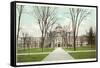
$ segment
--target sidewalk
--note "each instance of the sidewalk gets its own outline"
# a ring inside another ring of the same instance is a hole
[[[57,48],[52,52],[51,52],[47,57],[42,60],[45,61],[51,61],[64,60],[72,60],[74,58],[67,53],[69,52],[65,52],[62,48]]]

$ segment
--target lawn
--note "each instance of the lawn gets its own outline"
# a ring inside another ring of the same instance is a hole
[[[17,55],[17,62],[34,62],[43,60],[48,54],[37,54],[39,55],[36,54],[34,55]]]
[[[28,55],[30,54],[24,55],[17,55],[17,62],[34,62],[43,60],[48,54],[44,54],[40,53],[42,54],[34,54]],[[25,49],[20,49],[18,47],[17,51],[17,54],[26,53],[38,53],[42,52],[42,49],[40,48],[35,48],[27,49],[29,48]],[[44,48],[43,52],[52,52],[54,49],[55,48]]]
[[[89,46],[84,46],[82,47],[76,47],[76,51],[89,50],[96,50],[96,47],[92,47],[92,48]],[[72,48],[64,48],[65,51],[74,51],[74,50],[73,46]]]
[[[42,49],[40,48],[31,48],[29,49],[17,49],[17,53],[35,53],[42,52]],[[43,52],[51,52],[55,49],[53,48],[45,48],[44,47]]]
[[[75,53],[71,52],[73,53],[68,53],[75,59],[85,59],[92,58],[96,58],[96,52],[73,52]]]
[[[90,46],[76,47],[76,51],[75,52],[68,52],[73,58],[75,58],[75,59],[88,59],[88,58],[96,58],[96,52],[95,51],[87,51],[87,50],[96,50],[96,47],[92,47],[92,48]],[[74,51],[74,49],[73,48],[64,48],[65,51]],[[80,52],[77,52],[77,51],[80,51]],[[87,52],[84,52],[84,51],[87,51]],[[82,52],[83,51],[83,52]]]

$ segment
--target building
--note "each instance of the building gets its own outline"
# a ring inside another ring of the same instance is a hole
[[[66,48],[74,46],[73,45],[73,35],[71,31],[68,31],[64,30],[62,26],[58,24],[54,29],[53,31],[48,32],[44,42],[44,46],[42,47],[46,48],[50,48],[63,47],[65,48],[66,46]],[[41,37],[29,37],[25,38],[28,40],[24,41],[23,42],[24,37],[21,37],[19,40],[19,45],[18,43],[19,47],[32,48],[40,48],[41,46]],[[78,48],[81,44],[81,40],[80,42],[81,37],[78,37],[76,41],[76,42]],[[82,43],[83,44],[85,44],[86,46],[87,43],[85,39]]]
[[[52,32],[51,32],[53,35],[52,39],[53,39],[51,43],[51,46],[49,46],[54,48],[55,47],[67,47],[68,44],[72,44],[68,42],[72,41],[72,39],[69,39],[68,39],[70,35],[70,38],[71,38],[72,34],[72,32],[68,32],[65,30],[64,30],[62,26],[58,24]]]
[[[27,38],[23,37],[20,37],[18,41],[18,46],[17,44],[18,48],[39,48],[40,46],[40,41],[41,43],[40,37],[25,37]]]

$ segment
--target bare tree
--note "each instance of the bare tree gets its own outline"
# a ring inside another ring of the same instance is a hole
[[[25,49],[27,44],[27,40],[28,34],[24,32],[22,32],[22,36],[23,44],[23,48]]]
[[[68,48],[67,44],[68,46],[68,36],[67,32],[68,30],[68,26],[64,26],[63,30],[65,30],[61,33],[63,33],[62,36],[64,42],[64,46],[66,46]]]
[[[43,51],[43,50],[45,39],[47,35],[48,30],[52,27],[53,23],[54,25],[56,21],[55,12],[55,8],[48,7],[42,6],[36,6],[34,7],[35,11],[34,9],[35,14],[35,18],[36,18],[38,25],[39,23],[40,30],[42,35],[41,36],[41,43],[42,53]]]
[[[90,14],[89,10],[80,8],[69,8],[70,15],[72,23],[73,37],[73,42],[74,50],[76,50],[76,41],[78,34],[79,27],[82,22],[87,16],[89,14]]]
[[[16,39],[18,43],[19,34],[20,30],[21,19],[23,8],[25,6],[21,5],[17,5],[16,8],[18,11],[18,15],[17,13],[18,17],[18,21],[17,32],[17,39]]]
[[[70,33],[71,29],[70,24],[65,26],[64,26],[63,30],[64,30],[63,34],[64,33],[62,37],[63,37],[64,41],[65,44],[67,48],[70,47],[71,47],[70,40],[70,35],[71,31]]]
[[[31,47],[32,37],[30,36],[29,35],[27,32],[22,32],[22,41],[24,50],[26,49],[30,49],[28,51],[28,53],[31,53]]]
[[[32,38],[33,37],[29,36],[27,38],[26,45],[27,43],[27,48],[31,48],[31,44]]]

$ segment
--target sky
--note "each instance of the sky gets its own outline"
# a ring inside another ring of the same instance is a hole
[[[40,37],[41,36],[41,32],[39,27],[39,23],[38,25],[37,21],[34,16],[34,10],[33,9],[34,5],[30,5],[24,4],[24,7],[21,18],[21,23],[20,28],[21,28],[20,33],[20,37],[22,33],[21,32],[25,32],[29,34],[31,36],[36,37]],[[49,6],[53,8],[56,7],[58,7],[56,9],[56,13],[57,21],[54,26],[53,29],[59,24],[63,27],[66,26],[71,25],[71,21],[69,13],[69,8],[71,8],[71,6]],[[92,8],[88,7],[90,8],[86,7],[87,8],[81,7],[84,9],[86,9],[90,11],[90,13],[83,21],[80,25],[79,30],[79,31],[78,35],[82,35],[86,34],[86,30],[87,32],[92,25],[93,29],[97,28],[96,27],[96,8],[94,8],[90,7]],[[16,28],[18,25],[17,26],[18,21],[18,11],[16,7]],[[17,4],[17,6],[21,5],[22,4]],[[72,7],[75,8],[80,8],[78,7]],[[38,6],[42,6],[40,5],[35,5]],[[44,4],[43,6],[45,6]]]

